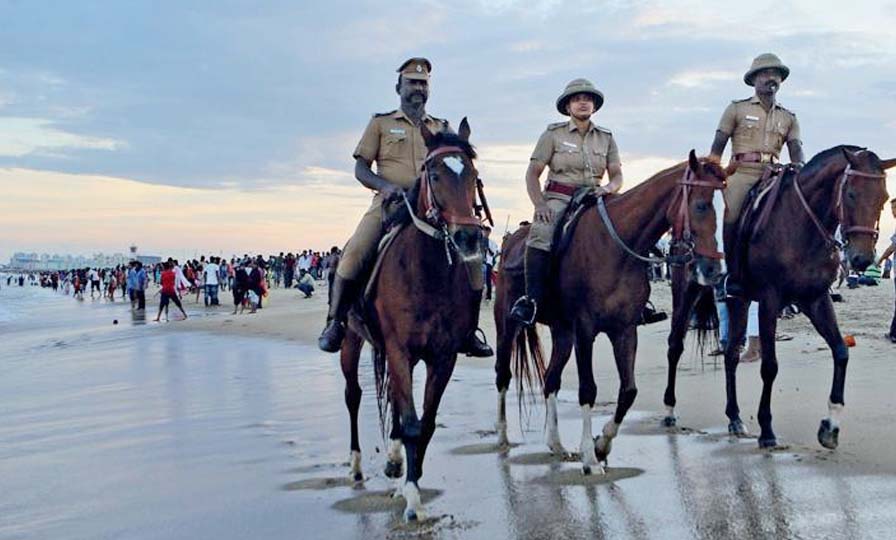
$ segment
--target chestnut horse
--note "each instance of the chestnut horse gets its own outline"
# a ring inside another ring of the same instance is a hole
[[[726,175],[718,165],[697,159],[692,150],[688,161],[661,172],[622,195],[598,199],[597,207],[583,213],[566,250],[559,254],[547,291],[546,299],[538,313],[538,322],[549,325],[553,342],[550,364],[543,379],[543,389],[547,404],[547,444],[553,453],[564,453],[557,426],[557,398],[563,369],[575,345],[579,379],[579,398],[583,419],[583,428],[580,448],[583,470],[587,475],[594,467],[601,471],[618,428],[636,396],[634,369],[637,340],[636,327],[650,292],[646,263],[652,260],[637,254],[647,252],[669,228],[673,227],[673,243],[684,250],[681,260],[694,257],[694,269],[704,284],[716,278],[721,268],[721,253],[717,250],[714,193],[723,188]],[[505,399],[511,376],[511,361],[513,356],[520,390],[529,371],[528,356],[534,355],[537,375],[541,375],[539,343],[535,326],[523,329],[509,317],[510,308],[525,289],[520,266],[528,227],[522,227],[505,241],[494,313],[497,329],[496,385],[499,393],[497,426],[499,443],[507,443]],[[592,371],[593,342],[600,331],[606,333],[612,343],[620,384],[615,416],[604,426],[601,437],[592,440],[591,419],[597,391]]]
[[[469,142],[470,129],[466,118],[460,123],[458,135],[446,132],[431,133],[423,124],[420,128],[428,150],[422,175],[410,196],[404,198],[413,223],[400,230],[388,248],[372,284],[372,292],[361,311],[363,326],[357,311],[353,313],[341,351],[341,365],[346,382],[345,397],[351,424],[351,469],[356,482],[363,479],[358,436],[358,412],[361,396],[358,374],[359,355],[365,338],[370,340],[373,347],[381,421],[388,405],[392,408],[392,442],[387,465],[387,476],[401,476],[401,444],[405,451],[407,467],[403,492],[406,504],[404,515],[407,521],[419,519],[422,509],[418,481],[422,475],[425,452],[435,430],[437,409],[454,368],[458,351],[477,326],[482,281],[481,226],[474,214],[474,192],[478,175],[473,163],[476,154]],[[422,418],[418,418],[412,394],[412,371],[420,359],[426,364],[427,372]]]
[[[776,205],[759,233],[749,230],[737,242],[739,251],[735,259],[732,250],[726,256],[730,268],[739,273],[745,297],[728,299],[729,331],[725,355],[727,401],[726,414],[729,420],[729,433],[740,436],[747,432],[740,418],[736,392],[737,345],[743,337],[746,325],[748,300],[759,301],[759,322],[762,356],[760,372],[763,383],[757,418],[760,426],[759,447],[766,448],[778,445],[772,427],[771,402],[772,388],[778,369],[775,347],[775,334],[779,310],[789,304],[797,304],[832,350],[834,367],[832,387],[829,397],[829,415],[822,420],[817,435],[819,443],[826,448],[836,448],[838,444],[840,419],[844,405],[844,386],[849,353],[840,332],[828,288],[837,276],[840,243],[833,238],[836,228],[840,226],[847,263],[855,270],[862,271],[873,262],[881,212],[887,198],[885,170],[896,165],[896,160],[881,161],[873,152],[854,146],[838,146],[817,154],[798,174],[788,170],[780,180],[782,184],[777,199],[766,202]],[[726,231],[727,240],[733,239],[733,231]]]

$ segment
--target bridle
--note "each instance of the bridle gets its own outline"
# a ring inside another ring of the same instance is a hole
[[[641,261],[656,264],[686,265],[693,261],[695,254],[708,258],[720,260],[724,258],[724,254],[718,251],[708,251],[700,250],[696,245],[695,237],[692,230],[688,203],[691,187],[708,187],[714,190],[723,190],[726,186],[725,182],[697,179],[689,167],[686,167],[683,175],[677,182],[678,187],[672,203],[674,206],[676,200],[680,201],[672,222],[672,241],[670,247],[670,254],[664,257],[653,257],[641,255],[628,247],[618,234],[613,225],[602,197],[598,197],[597,204],[598,212],[611,237],[627,254]],[[678,252],[673,256],[672,251]]]
[[[836,202],[834,211],[841,229],[841,236],[848,244],[848,234],[870,234],[875,242],[879,236],[879,216],[873,227],[857,225],[852,225],[844,228],[846,217],[843,201],[843,197],[850,180],[854,178],[862,180],[886,180],[886,173],[871,173],[854,170],[848,164],[838,181]],[[832,249],[840,249],[844,247],[844,243],[836,239],[832,233],[828,232],[812,209],[803,193],[797,176],[794,181],[795,190],[804,209],[823,238],[827,246]]]
[[[443,207],[436,199],[431,183],[430,167],[436,158],[450,154],[460,153],[465,154],[465,150],[458,146],[443,146],[430,151],[425,158],[420,179],[420,197],[423,202],[423,218],[418,216],[406,193],[402,192],[402,197],[416,228],[425,234],[437,240],[444,242],[446,256],[449,265],[454,264],[450,252],[461,254],[460,250],[449,231],[449,225],[469,226],[482,227],[481,221],[474,213],[472,204],[468,215],[460,215]]]

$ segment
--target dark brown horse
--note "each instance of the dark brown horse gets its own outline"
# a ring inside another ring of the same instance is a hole
[[[478,175],[473,163],[476,154],[468,141],[471,128],[464,118],[456,135],[445,132],[432,134],[423,124],[420,129],[429,151],[422,175],[407,202],[413,222],[399,232],[390,246],[374,279],[372,292],[363,311],[364,327],[356,316],[352,317],[341,351],[341,363],[346,382],[345,398],[351,421],[351,468],[356,481],[362,479],[357,419],[361,396],[358,374],[359,355],[366,336],[372,342],[381,415],[385,414],[385,403],[392,407],[392,447],[389,452],[387,476],[401,476],[401,444],[408,460],[403,494],[406,500],[405,519],[416,520],[422,511],[418,482],[422,475],[425,452],[434,432],[437,409],[454,368],[458,351],[477,326],[482,281],[481,226],[474,214],[474,192]],[[417,417],[412,392],[412,371],[420,359],[426,364],[427,374],[422,418]]]
[[[790,170],[784,174],[778,197],[769,203],[776,205],[760,231],[747,230],[736,242],[740,251],[735,259],[733,249],[726,256],[729,266],[740,274],[745,298],[728,298],[729,330],[725,358],[727,400],[726,413],[729,419],[729,431],[735,435],[746,435],[746,430],[740,418],[736,392],[737,345],[743,337],[746,326],[748,300],[759,301],[759,322],[762,356],[760,372],[763,384],[757,418],[760,426],[759,447],[776,447],[777,441],[772,429],[771,398],[772,388],[778,369],[775,347],[775,335],[778,313],[787,304],[797,304],[832,350],[834,365],[832,386],[829,398],[829,416],[822,420],[817,435],[820,444],[827,448],[838,446],[840,416],[844,405],[844,386],[849,353],[840,332],[828,288],[836,277],[839,263],[839,244],[833,236],[838,225],[845,242],[846,259],[851,268],[861,271],[873,262],[881,212],[887,198],[885,169],[896,165],[896,160],[881,161],[873,152],[854,146],[838,146],[817,154],[797,175]],[[733,245],[733,231],[726,231],[727,245]]]
[[[581,449],[583,470],[586,474],[606,460],[612,441],[637,392],[634,377],[634,366],[637,343],[636,327],[650,292],[645,258],[637,254],[646,253],[672,226],[674,243],[695,258],[694,269],[703,283],[715,279],[721,267],[715,234],[717,222],[713,204],[713,194],[724,186],[725,172],[715,164],[698,160],[692,150],[688,161],[661,172],[645,182],[621,195],[607,197],[604,219],[600,214],[602,200],[582,215],[567,248],[560,253],[544,304],[539,311],[538,322],[549,325],[553,342],[550,364],[544,377],[544,394],[547,401],[547,444],[552,452],[564,453],[557,426],[557,398],[563,369],[575,345],[579,379],[579,397],[583,418]],[[540,375],[540,354],[536,329],[532,326],[523,331],[509,316],[511,305],[525,291],[520,261],[528,228],[523,227],[505,241],[494,313],[498,332],[496,372],[499,396],[497,425],[500,443],[507,443],[505,399],[511,376],[511,361],[513,356],[518,379],[527,378],[529,354],[535,357],[536,373]],[[600,331],[606,333],[612,343],[620,382],[617,406],[614,418],[605,425],[600,437],[592,439],[591,418],[597,392],[592,371],[592,352],[594,339]]]

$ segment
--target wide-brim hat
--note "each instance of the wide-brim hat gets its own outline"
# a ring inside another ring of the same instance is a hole
[[[787,79],[791,70],[781,62],[779,57],[771,53],[766,53],[758,56],[754,59],[750,68],[744,75],[744,82],[749,86],[754,86],[754,79],[757,73],[765,69],[776,69],[782,73],[782,81]]]
[[[566,108],[569,100],[573,95],[583,93],[593,96],[595,103],[595,112],[602,107],[604,100],[604,96],[589,80],[582,78],[571,80],[556,101],[556,106],[558,111],[563,115],[568,116],[569,114]]]

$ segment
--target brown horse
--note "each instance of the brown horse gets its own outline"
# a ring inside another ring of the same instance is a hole
[[[393,240],[374,279],[371,295],[362,311],[364,326],[360,323],[357,312],[353,313],[341,352],[341,365],[346,380],[345,399],[351,421],[351,468],[356,482],[362,479],[357,419],[361,396],[358,374],[359,355],[366,336],[374,347],[374,364],[382,420],[387,404],[392,407],[392,443],[386,475],[401,476],[401,444],[408,460],[403,494],[406,500],[405,519],[417,520],[422,508],[417,482],[422,475],[425,452],[435,429],[437,409],[454,368],[458,351],[477,326],[482,279],[481,231],[480,222],[474,215],[474,192],[478,175],[473,163],[476,154],[469,142],[470,128],[465,118],[461,123],[457,135],[446,132],[432,133],[422,124],[420,128],[429,152],[416,188],[405,199],[413,224],[403,228]],[[412,392],[412,371],[419,360],[425,361],[427,373],[422,419],[417,417]]]
[[[771,394],[778,367],[775,349],[775,335],[778,312],[787,304],[797,304],[832,350],[834,367],[828,417],[822,420],[817,435],[820,444],[827,448],[838,446],[840,417],[844,404],[844,386],[849,353],[840,332],[828,288],[836,277],[839,263],[839,244],[833,236],[838,225],[847,244],[843,246],[848,264],[860,272],[873,262],[881,212],[887,198],[885,170],[896,165],[896,160],[881,161],[874,153],[855,146],[838,146],[817,154],[798,174],[788,171],[784,174],[778,197],[769,203],[776,205],[760,232],[748,230],[736,243],[740,250],[735,258],[733,249],[726,256],[730,267],[739,273],[745,298],[728,298],[729,331],[725,357],[727,401],[726,414],[729,419],[729,433],[740,436],[747,432],[740,418],[736,392],[737,345],[743,337],[746,325],[748,300],[759,301],[759,321],[762,358],[760,371],[763,384],[757,418],[760,425],[759,446],[765,448],[778,445],[772,428]],[[727,240],[733,239],[733,231],[726,231]]]
[[[595,467],[602,471],[599,461],[605,461],[618,428],[636,396],[634,366],[637,343],[636,327],[650,292],[646,262],[651,260],[637,254],[647,252],[671,226],[674,244],[695,260],[693,267],[702,282],[707,283],[718,276],[721,265],[715,235],[717,222],[713,203],[714,193],[723,188],[726,175],[718,165],[698,160],[692,150],[688,161],[661,172],[622,195],[607,197],[606,205],[599,198],[596,210],[590,209],[582,215],[567,248],[557,255],[556,270],[547,290],[550,294],[539,312],[538,322],[549,325],[553,342],[550,364],[544,377],[544,395],[547,401],[547,444],[553,453],[565,453],[558,433],[556,397],[560,387],[561,373],[575,345],[579,379],[579,402],[582,408],[583,428],[580,448],[583,470],[587,475]],[[499,443],[507,443],[505,399],[511,376],[511,359],[515,356],[515,369],[520,380],[528,378],[528,355],[534,355],[537,374],[541,375],[540,348],[535,326],[523,330],[509,316],[511,305],[525,291],[520,261],[528,228],[523,227],[506,240],[494,312],[498,332],[496,374],[496,383],[499,394],[497,427]],[[600,331],[607,334],[613,346],[620,385],[615,417],[605,425],[601,437],[591,439],[591,418],[597,391],[592,372],[592,351],[594,339]]]

